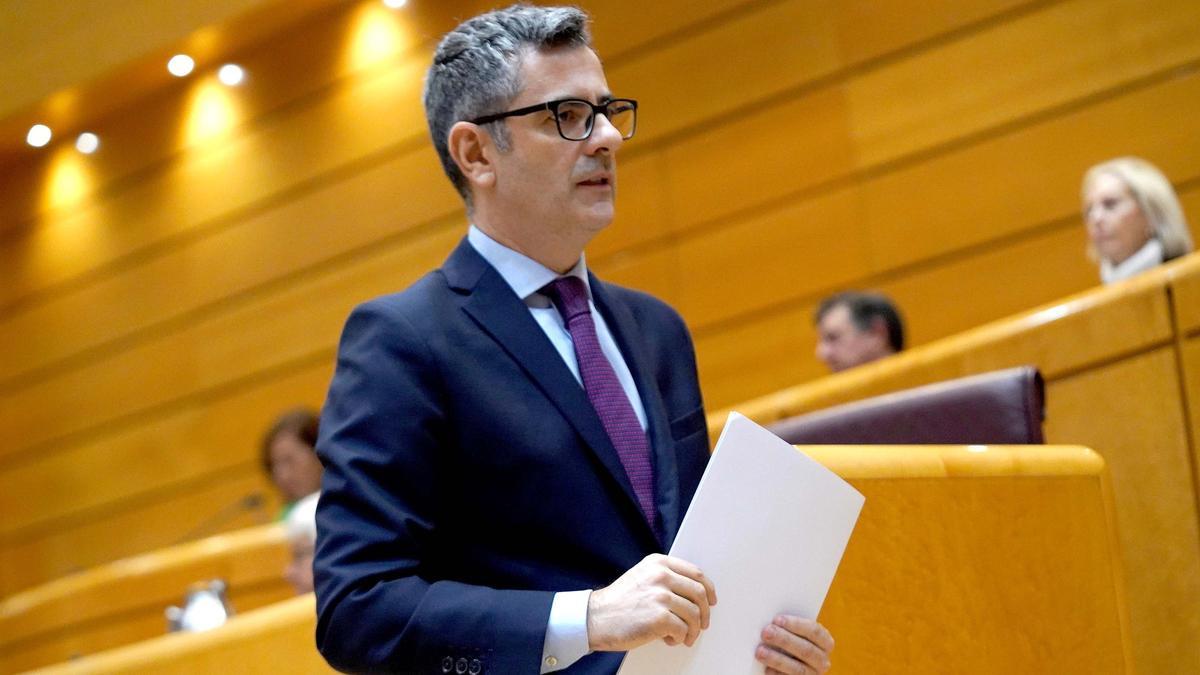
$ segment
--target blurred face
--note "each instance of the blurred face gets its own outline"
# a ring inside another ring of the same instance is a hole
[[[284,433],[277,436],[272,442],[269,449],[272,479],[287,501],[291,502],[319,490],[323,469],[313,449],[293,434]]]
[[[1120,264],[1146,244],[1151,235],[1151,227],[1137,202],[1123,181],[1113,174],[1101,173],[1089,185],[1084,195],[1083,214],[1089,238],[1098,255],[1111,264]]]
[[[825,313],[818,323],[818,342],[815,355],[828,366],[831,372],[837,372],[878,359],[893,353],[886,336],[886,328],[880,320],[868,330],[859,330],[853,321],[850,311],[845,305],[837,305]]]
[[[585,243],[612,221],[614,214],[615,180],[615,156],[623,141],[621,135],[603,115],[597,115],[591,136],[584,141],[569,141],[560,136],[552,112],[547,111],[506,119],[511,139],[509,150],[495,157],[496,182],[494,195],[490,197],[489,211],[515,235],[528,239],[550,235],[560,239]],[[596,104],[612,98],[600,61],[591,49],[582,47],[529,52],[523,57],[520,69],[521,91],[508,107],[514,109],[565,98],[579,98]]]
[[[313,571],[314,543],[306,540],[292,542],[292,558],[284,572],[284,576],[293,587],[298,595],[304,594],[313,591]]]

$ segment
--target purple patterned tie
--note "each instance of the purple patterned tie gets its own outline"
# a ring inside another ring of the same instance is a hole
[[[585,391],[616,451],[631,483],[643,514],[657,534],[654,501],[653,476],[648,439],[640,424],[633,407],[619,381],[613,368],[600,347],[594,322],[589,308],[587,290],[582,279],[572,276],[559,278],[544,287],[541,291],[552,299],[563,318],[572,338]]]

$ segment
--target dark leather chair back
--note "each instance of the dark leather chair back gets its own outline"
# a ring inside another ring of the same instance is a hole
[[[1044,444],[1042,424],[1044,417],[1044,381],[1037,369],[1030,365],[942,382],[893,393],[790,418],[771,424],[768,428],[791,444]]]

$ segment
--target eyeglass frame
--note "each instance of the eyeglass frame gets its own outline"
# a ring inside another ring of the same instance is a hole
[[[565,140],[576,142],[588,141],[594,131],[596,115],[603,114],[611,122],[608,112],[608,106],[614,103],[627,103],[631,105],[633,113],[633,124],[628,135],[622,135],[623,141],[632,138],[636,130],[638,102],[634,99],[624,98],[612,98],[600,103],[594,104],[584,99],[571,97],[553,100],[508,111],[486,115],[474,118],[467,121],[473,124],[482,125],[511,117],[528,115],[544,110],[552,113],[556,124],[556,128],[560,136]],[[558,107],[567,102],[575,102],[584,104],[591,108],[586,134],[581,138],[570,138],[563,132],[558,114]]]

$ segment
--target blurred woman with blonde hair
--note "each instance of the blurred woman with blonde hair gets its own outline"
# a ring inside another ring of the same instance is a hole
[[[1088,255],[1099,263],[1102,282],[1109,283],[1125,279],[1193,251],[1193,242],[1181,206],[1172,186],[1162,172],[1145,160],[1134,157],[1122,157],[1095,165],[1086,172],[1082,185],[1083,215],[1089,238]]]

